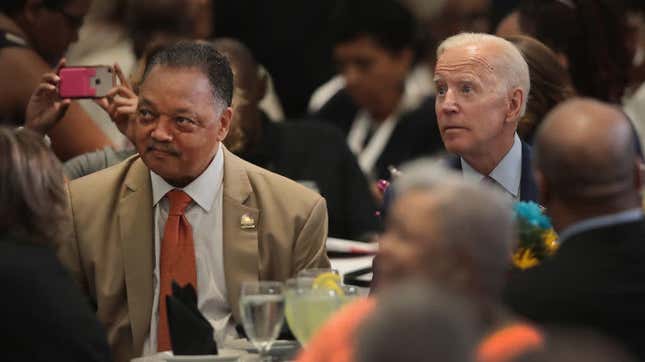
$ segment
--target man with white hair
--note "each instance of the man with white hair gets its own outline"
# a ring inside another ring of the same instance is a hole
[[[440,132],[445,148],[459,157],[449,160],[451,166],[462,171],[466,179],[494,184],[515,199],[536,201],[537,193],[530,166],[530,147],[522,143],[516,132],[518,121],[525,111],[530,85],[528,65],[513,44],[499,37],[481,33],[462,33],[445,39],[438,47],[434,81],[437,91],[435,107]]]

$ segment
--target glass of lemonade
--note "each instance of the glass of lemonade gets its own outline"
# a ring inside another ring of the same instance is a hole
[[[338,282],[335,287],[330,281],[321,284],[316,282],[321,280],[308,277],[298,277],[287,280],[285,295],[286,299],[285,312],[286,318],[290,328],[294,335],[303,346],[307,343],[314,334],[332,314],[350,301],[356,298],[358,294],[356,288],[347,286],[342,286],[337,278]]]
[[[251,282],[243,282],[240,297],[240,307],[242,322],[247,336],[258,350],[262,361],[270,361],[271,359],[268,353],[272,343],[276,340],[283,323],[284,317],[284,286],[282,282],[266,281],[255,281]]]

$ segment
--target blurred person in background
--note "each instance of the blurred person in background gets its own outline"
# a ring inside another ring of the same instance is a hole
[[[636,0],[629,1],[627,17],[629,25],[632,27],[634,35],[635,51],[633,63],[633,71],[631,72],[630,83],[623,99],[624,110],[634,122],[641,136],[641,143],[645,148],[645,2]]]
[[[20,126],[25,118],[27,103],[40,81],[41,74],[51,71],[59,61],[70,44],[77,40],[79,30],[90,5],[90,0],[3,0],[0,4],[0,67],[4,75],[0,80],[0,124]],[[101,148],[111,144],[109,140],[75,101],[64,104],[64,116],[61,121],[36,131],[47,134],[51,137],[53,150],[60,159],[65,160],[73,156]]]
[[[536,38],[554,50],[562,63],[568,70],[577,93],[583,96],[591,97],[611,103],[620,104],[629,78],[634,51],[626,21],[624,4],[620,1],[605,0],[521,0],[518,10],[518,22],[521,32]]]
[[[387,216],[385,232],[381,236],[379,242],[379,262],[375,267],[379,275],[379,288],[373,297],[357,301],[347,306],[327,321],[308,343],[299,357],[298,362],[347,362],[356,360],[357,332],[369,315],[378,307],[382,293],[386,293],[410,278],[422,281],[426,284],[457,295],[473,303],[475,323],[479,326],[475,338],[483,342],[508,328],[521,328],[526,330],[518,344],[517,352],[532,348],[541,344],[541,334],[532,327],[520,322],[501,305],[501,295],[510,263],[510,256],[514,246],[514,223],[510,203],[502,194],[490,186],[470,183],[457,173],[447,168],[439,161],[420,160],[402,168],[402,175],[393,183],[397,195]]]
[[[60,163],[49,149],[40,135],[25,129],[17,131],[1,125],[0,130],[0,212],[0,282],[6,291],[0,301],[0,335],[3,345],[0,358],[9,361],[111,361],[106,335],[86,300],[56,257],[56,245],[63,239],[62,226],[66,221],[66,202],[63,173]]]
[[[534,159],[535,176],[539,192],[539,200],[546,209],[559,236],[559,248],[555,255],[533,268],[512,275],[505,292],[505,301],[517,313],[539,323],[588,329],[615,339],[622,343],[641,360],[645,357],[645,349],[642,341],[645,336],[645,313],[642,306],[645,302],[645,220],[643,216],[638,158],[634,145],[634,135],[629,121],[619,108],[596,100],[588,99],[572,99],[562,103],[547,115],[536,136]]]
[[[463,32],[487,33],[491,31],[491,11],[497,1],[485,0],[436,0],[432,1],[420,0],[398,0],[408,8],[417,19],[420,26],[420,49],[423,53],[424,61],[428,68],[428,72],[432,73],[436,62],[436,48],[440,42],[453,35]],[[434,94],[434,88],[431,84],[432,93]],[[432,80],[431,74],[428,79]]]
[[[512,12],[498,25],[497,34],[503,36],[523,34],[531,36],[541,41],[555,52],[560,62],[568,71],[573,85],[577,94],[616,104],[624,104],[625,110],[632,120],[636,131],[640,136],[638,153],[642,154],[641,145],[645,145],[643,138],[645,131],[645,115],[638,111],[639,103],[633,94],[635,85],[634,81],[636,65],[638,61],[638,45],[636,29],[628,23],[626,1],[602,0],[522,0],[516,10]]]
[[[629,354],[623,347],[612,340],[608,338],[589,331],[571,328],[544,327],[545,338],[545,342],[542,348],[535,349],[522,354],[518,358],[499,360],[496,362],[564,362],[575,361],[598,362],[634,362],[638,360],[634,356]]]
[[[418,27],[412,14],[395,0],[355,0],[342,2],[337,11],[335,19],[336,30],[334,34],[334,58],[339,70],[338,86],[330,87],[328,95],[317,110],[313,113],[315,117],[325,120],[339,128],[346,137],[350,148],[357,158],[362,170],[373,184],[379,179],[390,179],[388,166],[398,166],[404,162],[442,149],[433,109],[433,100],[427,88],[415,86],[416,79],[430,80],[429,76],[409,78],[418,55],[414,48]]]
[[[212,9],[212,0],[126,0],[126,24],[128,28],[128,32],[133,42],[135,56],[139,59],[144,56],[147,46],[160,42],[165,43],[185,39],[205,39],[211,36],[213,24],[211,9]]]
[[[131,75],[136,65],[136,59],[131,38],[128,33],[126,25],[127,0],[93,0],[82,27],[80,28],[78,41],[72,44],[66,54],[68,64],[83,65],[110,65],[118,63],[123,73],[127,76]],[[101,107],[91,100],[78,100],[78,102],[113,143],[117,151],[129,146],[129,141],[119,130],[112,120]]]
[[[572,97],[575,93],[567,71],[558,61],[556,54],[544,44],[537,40],[527,36],[516,35],[504,37],[515,45],[522,54],[528,65],[530,74],[531,88],[528,98],[526,111],[519,121],[517,133],[524,142],[532,145],[535,132],[545,115],[555,106],[568,98]]]
[[[474,362],[477,339],[481,328],[476,317],[476,307],[468,300],[422,282],[407,282],[402,285],[393,287],[380,298],[379,304],[359,329],[357,333],[356,362],[388,362],[392,361],[405,362],[431,361],[454,362]]]

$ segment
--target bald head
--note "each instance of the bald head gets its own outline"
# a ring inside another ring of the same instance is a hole
[[[637,158],[635,150],[634,134],[629,121],[621,111],[610,105],[594,100],[577,98],[562,103],[547,115],[536,137],[534,161],[538,183],[542,183],[553,196],[568,203],[582,202],[598,205],[607,205],[626,200],[637,199],[638,193],[636,167]]]

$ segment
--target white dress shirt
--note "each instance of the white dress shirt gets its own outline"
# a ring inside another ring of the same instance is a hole
[[[515,134],[513,144],[511,148],[489,175],[493,179],[511,196],[515,199],[519,199],[520,187],[522,172],[522,144],[519,136]],[[461,157],[462,174],[466,180],[474,182],[481,182],[486,177],[474,169]]]
[[[184,213],[192,228],[195,254],[197,281],[198,308],[214,328],[216,342],[221,345],[227,339],[237,338],[230,306],[228,305],[223,262],[222,198],[223,168],[224,160],[221,144],[218,152],[206,170],[182,190],[190,196],[192,200]],[[158,175],[151,171],[151,176],[155,222],[155,264],[153,280],[154,297],[150,327],[150,332],[144,344],[143,355],[157,354],[157,332],[159,297],[159,265],[160,245],[169,210],[169,202],[165,194],[175,188]]]

